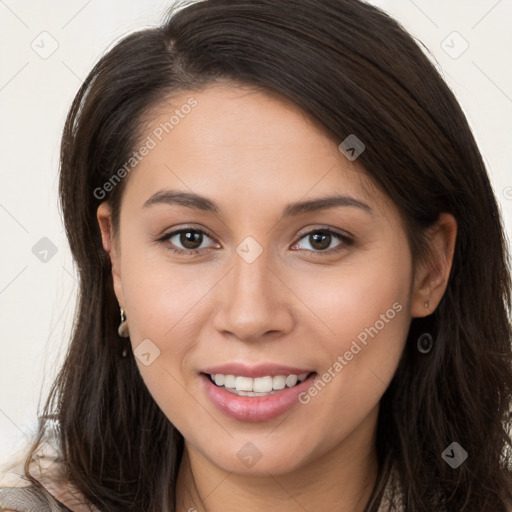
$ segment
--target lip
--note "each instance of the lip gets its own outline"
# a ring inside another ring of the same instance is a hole
[[[215,385],[211,380],[207,373],[223,373],[220,369],[225,370],[225,367],[217,367],[215,372],[211,370],[200,375],[201,380],[204,386],[206,394],[220,412],[229,417],[236,420],[246,422],[261,422],[270,420],[276,418],[289,410],[295,405],[299,403],[298,398],[300,394],[308,389],[318,374],[310,371],[310,375],[302,382],[296,386],[278,391],[274,394],[261,397],[251,397],[239,396]],[[260,369],[258,369],[258,375],[269,375],[269,373],[262,374]],[[230,371],[225,374],[237,375],[238,374]],[[243,372],[238,375],[250,376]],[[274,375],[281,375],[284,373],[277,373]],[[305,374],[307,371],[300,371]],[[294,370],[290,373],[297,373]]]
[[[201,370],[202,373],[211,374],[217,374],[241,376],[249,377],[253,378],[269,376],[274,377],[274,376],[283,375],[287,376],[291,374],[300,375],[305,373],[309,374],[315,370],[272,364],[274,363],[261,363],[257,365],[249,365],[241,363],[229,363],[218,366],[211,367]]]

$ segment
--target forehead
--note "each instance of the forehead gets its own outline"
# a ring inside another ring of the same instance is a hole
[[[275,95],[252,88],[226,83],[211,85],[201,91],[183,91],[161,102],[150,112],[138,147],[150,147],[130,174],[128,187],[134,195],[147,196],[162,188],[180,188],[187,191],[214,195],[232,203],[253,200],[264,201],[261,205],[323,194],[327,192],[346,194],[373,202],[385,202],[386,198],[377,190],[363,168],[355,162],[351,162],[339,151],[337,142],[320,123],[312,119],[296,105]]]

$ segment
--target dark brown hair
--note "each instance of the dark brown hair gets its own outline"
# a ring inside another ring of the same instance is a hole
[[[102,512],[126,511],[149,512],[174,511],[176,478],[183,450],[183,437],[163,414],[144,385],[131,351],[121,359],[126,342],[118,337],[119,309],[113,289],[109,257],[102,247],[96,212],[101,200],[94,194],[130,157],[142,137],[148,112],[175,92],[199,90],[220,79],[250,86],[290,100],[323,126],[337,144],[353,133],[367,146],[358,160],[373,181],[400,209],[415,264],[429,253],[425,233],[443,211],[451,213],[459,225],[452,270],[444,297],[435,312],[424,320],[414,319],[397,372],[382,399],[378,422],[377,447],[380,474],[366,511],[376,511],[392,467],[398,471],[406,511],[503,511],[512,506],[512,482],[510,468],[509,410],[512,387],[510,306],[510,278],[506,246],[498,208],[481,156],[461,108],[440,75],[410,35],[396,21],[377,8],[355,0],[206,0],[175,8],[162,26],[128,35],[100,59],[79,90],[66,120],[61,149],[60,197],[67,235],[79,274],[80,288],[74,331],[66,358],[41,415],[58,418],[63,455],[70,481]],[[455,470],[440,455],[455,440],[470,454],[468,460]],[[437,342],[428,357],[416,351],[415,333],[429,327]],[[117,221],[126,178],[107,195]],[[25,470],[42,435],[44,423],[25,465]]]

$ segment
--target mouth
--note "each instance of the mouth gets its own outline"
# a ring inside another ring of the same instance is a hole
[[[271,375],[257,372],[260,376],[250,377],[246,375],[236,375],[232,373],[225,373],[201,372],[200,376],[205,394],[221,413],[232,419],[244,422],[262,422],[271,420],[278,417],[295,407],[299,403],[299,396],[309,388],[318,374],[314,371],[296,373],[283,373]]]
[[[252,378],[251,377],[220,374],[205,374],[215,386],[223,389],[238,396],[251,397],[261,397],[274,395],[285,389],[294,387],[299,385],[315,372],[308,373],[268,376]]]

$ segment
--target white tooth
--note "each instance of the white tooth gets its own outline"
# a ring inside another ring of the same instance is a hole
[[[263,396],[269,396],[275,393],[275,391],[274,391],[267,393],[248,392],[246,391],[238,391],[235,389],[230,389],[226,388],[226,392],[227,391],[238,396],[258,397]]]
[[[273,383],[272,377],[268,376],[264,376],[266,377],[259,378],[255,378],[252,387],[254,392],[260,392],[264,393],[272,391]]]
[[[296,375],[293,374],[286,377],[286,386],[289,387],[293,387],[297,382],[297,375]]]
[[[227,388],[235,388],[236,386],[236,380],[234,375],[226,375],[224,381],[224,386]]]
[[[272,379],[272,386],[274,390],[280,390],[285,388],[286,386],[286,377],[284,376],[278,375],[280,376],[274,376]]]
[[[281,390],[287,387],[292,387],[306,379],[309,373],[304,373],[299,375],[291,374],[287,376],[281,375],[272,377],[270,376],[261,377],[253,379],[249,377],[218,374],[212,374],[211,377],[217,386],[223,386],[227,389],[237,393],[237,395],[239,391],[242,396],[263,396],[275,390]]]
[[[235,382],[235,386],[237,391],[253,391],[253,379],[248,377],[237,376]]]

